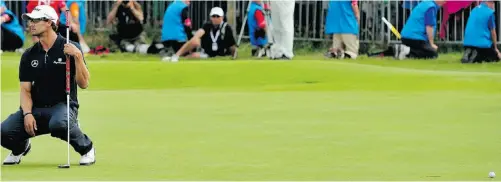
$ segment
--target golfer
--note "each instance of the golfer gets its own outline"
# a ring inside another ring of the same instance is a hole
[[[294,57],[293,51],[294,33],[294,16],[295,0],[287,0],[285,1],[270,1],[271,11],[271,23],[273,27],[272,35],[273,35],[274,42],[271,48],[271,59],[282,59],[289,60]]]
[[[497,48],[497,38],[495,20],[495,8],[493,0],[486,0],[478,6],[473,9],[469,17],[467,24],[465,33],[464,46],[465,51],[464,55],[462,59],[462,63],[491,62],[496,62],[500,60],[501,54]]]
[[[54,137],[67,141],[67,124],[66,97],[66,55],[71,56],[70,93],[70,144],[81,156],[80,165],[90,165],[95,163],[95,152],[92,141],[77,127],[77,118],[79,106],[77,96],[77,85],[83,89],[88,88],[89,78],[89,72],[86,67],[82,52],[77,42],[66,43],[66,39],[56,33],[58,16],[54,9],[47,5],[39,5],[31,13],[23,14],[23,19],[28,20],[30,33],[39,38],[39,42],[35,43],[32,47],[26,50],[21,59],[19,69],[20,91],[20,109],[1,123],[1,146],[12,151],[3,162],[4,165],[20,164],[22,157],[30,151],[31,147],[29,139],[33,137],[50,133]]]
[[[434,38],[436,30],[437,24],[437,13],[440,8],[446,1],[444,0],[436,0],[432,1],[423,1],[416,6],[412,11],[411,14],[404,27],[401,34],[402,36],[402,43],[404,44],[395,45],[394,50],[395,58],[400,60],[404,59],[408,57],[418,59],[436,59],[438,56],[438,46],[434,42]]]

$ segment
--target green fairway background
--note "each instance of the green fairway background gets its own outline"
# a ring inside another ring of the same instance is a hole
[[[397,61],[390,59],[326,60],[320,55],[297,56],[294,61],[238,60],[182,61],[178,63],[161,63],[158,57],[124,54],[105,57],[87,56],[91,77],[90,89],[79,91],[81,107],[79,115],[83,130],[94,140],[97,154],[97,164],[89,167],[77,167],[79,155],[72,150],[72,168],[67,170],[56,168],[66,160],[66,144],[48,135],[32,139],[32,151],[19,166],[2,166],[1,180],[491,180],[486,176],[490,170],[501,174],[501,64],[462,65],[458,63],[460,54],[443,55],[437,60],[419,61],[415,60]],[[2,120],[17,109],[19,102],[17,71],[20,54],[3,53],[1,67],[1,116]],[[2,161],[9,152],[2,148]]]

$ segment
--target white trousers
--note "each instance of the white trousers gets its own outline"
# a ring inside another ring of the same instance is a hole
[[[295,0],[281,0],[277,1],[270,1],[271,11],[271,21],[273,28],[273,35],[274,43],[271,49],[271,58],[279,57],[278,58],[284,55],[289,58],[293,58],[294,56],[293,52],[294,32],[294,14]]]

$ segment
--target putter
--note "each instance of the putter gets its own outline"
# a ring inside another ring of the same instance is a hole
[[[67,109],[66,107],[67,115],[67,163],[65,164],[59,165],[58,168],[70,168],[70,142],[69,144],[70,138],[69,140],[70,132],[70,120],[69,115],[70,115],[69,111],[70,99],[70,58],[67,54],[66,57],[66,87]],[[66,10],[65,15],[66,13],[66,44],[69,44],[70,23],[70,15],[69,10]]]

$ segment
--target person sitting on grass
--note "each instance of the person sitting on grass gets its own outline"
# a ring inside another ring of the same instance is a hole
[[[412,11],[410,16],[405,25],[402,31],[402,44],[398,44],[394,46],[394,58],[401,60],[406,58],[425,59],[436,59],[438,56],[438,46],[434,42],[434,38],[436,30],[437,22],[437,13],[441,6],[445,4],[445,0],[435,0],[433,1],[423,1],[416,6]]]
[[[223,21],[224,13],[223,9],[219,7],[212,8],[210,13],[211,21],[203,25],[203,27],[196,32],[193,38],[183,45],[180,49],[169,61],[177,62],[180,56],[184,54],[188,51],[192,50],[200,46],[202,48],[202,52],[194,52],[187,56],[191,58],[204,58],[220,56],[230,56],[236,57],[236,49],[237,51],[236,42],[233,33],[232,28],[227,23]],[[164,61],[168,61],[169,59],[163,59]]]
[[[463,43],[465,51],[463,56],[461,60],[462,63],[468,63],[497,62],[501,59],[501,54],[497,47],[497,39],[495,19],[495,8],[493,0],[485,0],[483,3],[473,9],[467,22],[467,26],[466,26],[464,43]]]
[[[13,12],[8,9],[7,8],[3,0],[0,0],[0,9],[1,35],[0,37],[1,41],[1,50],[4,51],[14,51],[22,47],[24,42],[25,37],[24,34],[22,26],[21,26],[17,17]]]
[[[358,55],[359,47],[359,42],[358,38],[359,30],[360,15],[357,0],[345,1],[332,0],[329,2],[329,6],[327,15],[326,28],[325,30],[326,34],[332,34],[333,38],[333,42],[332,47],[325,55],[326,57],[331,58],[341,58],[348,57],[346,58],[356,59]]]

